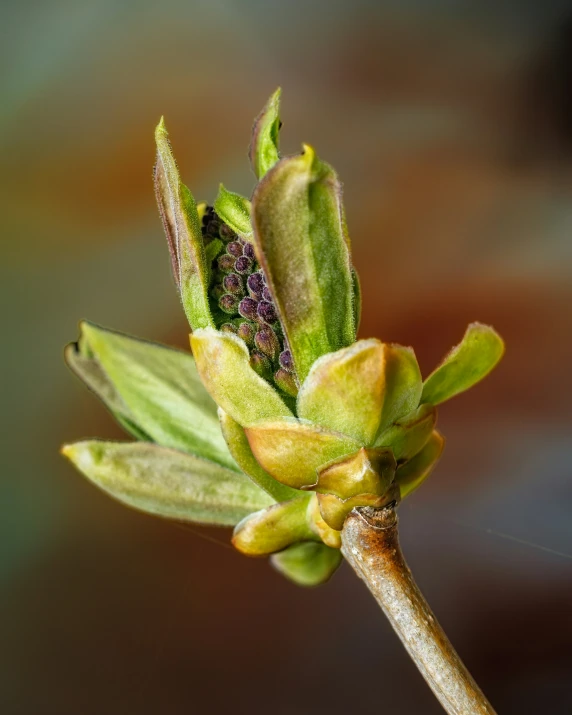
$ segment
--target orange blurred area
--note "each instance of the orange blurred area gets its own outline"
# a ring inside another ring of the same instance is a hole
[[[226,530],[185,529],[128,511],[88,485],[58,454],[60,444],[91,435],[122,439],[122,432],[63,366],[62,346],[76,338],[79,319],[186,348],[188,330],[175,292],[151,183],[154,125],[164,115],[182,175],[198,199],[213,199],[219,183],[248,196],[255,182],[246,158],[252,120],[276,86],[283,86],[283,151],[296,153],[302,141],[310,143],[341,175],[355,261],[364,289],[361,335],[414,346],[424,373],[428,373],[475,319],[494,325],[508,343],[505,359],[484,384],[440,409],[439,427],[448,440],[444,456],[433,476],[400,510],[403,548],[417,579],[455,646],[499,713],[570,713],[572,546],[572,376],[572,11],[568,2],[377,2],[362,0],[264,2],[260,0],[93,2],[5,0],[0,6],[1,166],[4,463],[0,486],[0,712],[7,714],[114,715],[129,713],[344,713],[383,707],[388,713],[437,714],[441,710],[362,584],[346,566],[325,587],[305,592],[286,582],[263,560],[248,559],[231,550]]]

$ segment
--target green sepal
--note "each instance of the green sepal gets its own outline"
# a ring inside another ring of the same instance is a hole
[[[249,239],[252,235],[252,227],[250,219],[250,214],[251,206],[250,201],[238,194],[228,191],[221,183],[219,187],[219,192],[214,203],[214,209],[219,218],[241,237]]]
[[[191,335],[191,345],[199,375],[206,389],[218,405],[237,422],[245,428],[263,420],[269,420],[292,416],[292,414],[273,387],[255,372],[251,366],[248,349],[244,341],[233,334],[220,332],[210,328],[196,331]]]
[[[295,499],[270,506],[243,519],[235,528],[232,540],[233,545],[242,553],[253,556],[259,556],[271,554],[281,550],[299,541],[311,540],[316,538],[308,523],[306,515],[311,495],[302,495]]]
[[[384,359],[385,347],[378,339],[359,340],[349,347],[320,357],[312,366],[298,394],[297,411],[299,416],[324,427],[350,436],[362,445],[372,445],[379,426],[384,399],[385,389]]]
[[[257,485],[263,489],[278,502],[290,500],[300,495],[297,491],[277,481],[260,466],[253,454],[247,439],[244,429],[223,410],[219,408],[218,412],[222,433],[232,456],[242,471],[248,475]]]
[[[422,401],[437,405],[468,389],[481,380],[494,368],[504,354],[504,342],[492,327],[475,322],[469,325],[461,342],[451,350],[434,372],[425,380],[423,388]]]
[[[315,490],[319,493],[329,493],[345,499],[365,493],[381,496],[385,494],[395,476],[396,462],[391,449],[369,449],[363,448],[353,454],[339,459],[319,470],[318,480]]]
[[[128,409],[134,424],[152,440],[163,446],[190,452],[235,470],[237,469],[220,431],[215,404],[201,383],[193,357],[188,353],[137,339],[84,322],[80,324],[81,334],[80,340],[90,352],[112,384],[114,389]]]
[[[433,431],[431,436],[421,451],[407,463],[397,469],[395,480],[395,484],[399,487],[401,499],[403,499],[419,487],[432,471],[441,455],[444,447],[444,439],[437,431]]]
[[[436,410],[432,405],[426,404],[420,406],[417,410],[398,421],[381,434],[376,442],[376,446],[387,447],[391,449],[397,461],[406,461],[410,459],[422,449],[430,437],[436,422]]]
[[[385,386],[384,400],[378,432],[380,434],[392,424],[409,414],[418,407],[422,391],[422,379],[419,367],[413,349],[395,344],[384,344],[384,364]]]
[[[225,526],[233,526],[247,515],[269,505],[273,500],[243,474],[232,471],[210,461],[182,452],[143,442],[117,443],[93,440],[80,442],[63,447],[62,452],[93,483],[118,500],[141,511],[175,520]]]
[[[277,480],[296,489],[314,485],[318,478],[317,470],[334,459],[356,452],[360,446],[356,441],[344,435],[292,419],[261,423],[245,430],[252,451],[260,465]]]
[[[294,544],[282,551],[271,556],[271,562],[275,569],[297,585],[305,587],[315,587],[328,581],[340,565],[343,559],[341,551],[317,542],[302,542]]]
[[[253,195],[251,217],[253,222],[255,250],[264,271],[289,343],[298,377],[301,383],[305,379],[313,363],[321,356],[352,344],[355,340],[354,299],[350,254],[343,221],[340,185],[333,168],[317,159],[312,148],[305,145],[303,154],[280,160],[259,183]]]
[[[67,365],[103,403],[121,426],[131,435],[142,441],[153,441],[137,424],[133,415],[115,388],[113,384],[99,363],[95,358],[82,354],[81,344],[86,342],[80,338],[79,342],[70,344],[64,349],[64,357]]]
[[[252,131],[252,136],[249,151],[249,157],[254,172],[257,178],[261,179],[267,172],[279,159],[279,141],[280,119],[279,112],[281,88],[278,88],[270,97],[262,111],[255,120]]]
[[[204,328],[213,325],[208,296],[208,267],[205,256],[200,223],[196,203],[189,189],[181,182],[176,164],[171,149],[166,128],[162,118],[155,131],[157,157],[154,173],[155,190],[158,205],[169,246],[175,279],[179,288],[185,313],[192,329]]]

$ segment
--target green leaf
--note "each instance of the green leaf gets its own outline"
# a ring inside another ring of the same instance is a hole
[[[158,205],[169,246],[175,279],[179,288],[186,316],[193,330],[213,325],[208,298],[208,268],[205,256],[200,223],[195,201],[190,191],[181,181],[168,139],[168,134],[162,118],[155,132],[157,151],[157,158],[154,173],[155,189]]]
[[[410,459],[421,450],[431,435],[436,422],[436,409],[431,405],[425,404],[406,417],[401,419],[380,435],[375,446],[391,448],[396,460],[405,461]]]
[[[356,452],[360,446],[356,441],[344,435],[326,430],[317,426],[292,420],[282,420],[274,422],[265,422],[245,430],[252,451],[260,465],[277,480],[294,488],[299,488],[314,485],[318,477],[317,470],[334,459]]]
[[[221,220],[240,236],[247,239],[251,237],[252,233],[252,228],[250,220],[250,201],[238,194],[226,190],[224,186],[220,183],[218,195],[214,203],[214,207],[215,211]]]
[[[385,344],[384,364],[385,380],[385,391],[384,402],[380,422],[379,433],[387,429],[390,425],[409,414],[418,407],[422,391],[422,379],[418,364],[413,349],[394,344]]]
[[[253,127],[249,155],[253,170],[257,178],[261,179],[266,173],[279,159],[279,140],[280,120],[279,111],[281,88],[278,88],[271,96],[262,111],[255,120]]]
[[[354,288],[352,280],[350,253],[344,226],[340,184],[332,168],[317,159],[312,148],[305,145],[303,154],[280,160],[258,184],[253,196],[251,216],[253,224],[256,253],[264,271],[291,349],[298,378],[302,383],[316,359],[353,343],[355,339],[354,306]]]
[[[321,357],[312,366],[298,394],[297,411],[299,416],[323,427],[348,435],[356,440],[362,445],[369,445],[373,443],[380,421],[385,391],[384,357],[385,347],[381,342],[375,339],[357,341],[351,346]]]
[[[278,502],[286,501],[299,496],[299,492],[277,481],[260,466],[256,460],[248,442],[244,429],[219,407],[219,418],[223,435],[231,454],[238,465],[253,481],[270,495]]]
[[[444,447],[444,439],[437,431],[433,431],[431,436],[421,451],[408,462],[397,469],[395,480],[395,484],[399,487],[401,499],[403,499],[419,487],[432,471],[441,455]]]
[[[275,504],[245,518],[235,527],[232,542],[235,547],[244,554],[255,556],[267,555],[281,550],[298,541],[316,539],[316,536],[309,526],[307,516],[308,506],[311,495],[307,494],[290,501]]]
[[[143,441],[152,441],[150,437],[136,424],[135,419],[131,412],[98,362],[95,358],[86,356],[81,353],[81,349],[77,343],[72,343],[65,347],[64,357],[68,366],[84,383],[104,404],[122,427],[130,434]]]
[[[212,462],[178,451],[143,442],[127,443],[117,443],[98,441],[85,441],[65,446],[61,451],[92,482],[118,500],[134,508],[152,514],[176,520],[224,526],[233,526],[247,515],[269,505],[271,498],[244,475],[224,468]]]
[[[468,389],[481,380],[494,368],[504,354],[504,342],[492,327],[477,323],[472,323],[468,327],[462,341],[452,349],[433,373],[426,379],[423,387],[422,402],[426,402],[436,405]]]
[[[237,422],[244,427],[252,425],[263,420],[274,419],[292,415],[274,388],[254,371],[250,365],[249,352],[243,340],[231,334],[219,332],[212,329],[196,330],[191,336],[191,345],[200,377],[207,390],[218,405]]]
[[[85,322],[81,324],[83,339],[127,407],[135,423],[154,441],[164,446],[191,452],[233,469],[237,469],[220,431],[216,406],[202,385],[193,359],[190,354],[130,337]]]
[[[271,556],[271,563],[281,574],[299,586],[312,587],[326,583],[340,565],[343,557],[341,551],[316,542],[302,542],[293,545],[281,552]]]

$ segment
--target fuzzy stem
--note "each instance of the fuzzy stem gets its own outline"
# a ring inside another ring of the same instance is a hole
[[[397,517],[392,505],[381,509],[364,508],[351,512],[344,525],[342,535],[342,552],[359,577],[363,579],[389,620],[414,662],[448,715],[495,715],[495,712],[465,667],[440,626],[416,584],[402,554],[398,540]]]

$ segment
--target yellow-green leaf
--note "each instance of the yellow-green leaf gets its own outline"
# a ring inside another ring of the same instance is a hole
[[[181,182],[176,164],[171,149],[166,128],[162,118],[154,133],[157,147],[157,157],[154,174],[156,196],[169,246],[175,278],[180,291],[184,310],[192,330],[213,325],[208,298],[208,271],[196,203],[189,189]]]
[[[293,415],[273,387],[253,370],[250,364],[248,350],[244,342],[233,334],[219,332],[212,329],[196,330],[191,336],[191,346],[202,381],[210,395],[221,408],[243,427],[247,427],[263,420],[270,420]]]
[[[260,465],[277,480],[294,488],[315,485],[318,476],[317,469],[339,457],[356,452],[360,446],[356,441],[344,435],[323,429],[317,426],[296,421],[292,419],[261,423],[245,430],[252,451]]]
[[[504,354],[504,342],[492,327],[478,323],[472,323],[468,327],[461,343],[454,347],[430,376],[426,379],[423,387],[422,402],[426,402],[436,405],[468,389],[481,380],[494,368]]]
[[[343,557],[341,551],[316,542],[302,542],[292,545],[279,553],[271,555],[271,563],[281,574],[299,586],[312,587],[326,583],[340,565]]]
[[[254,193],[251,214],[256,252],[265,274],[290,346],[299,380],[305,379],[313,363],[321,356],[352,344],[355,340],[354,295],[349,248],[343,222],[340,185],[333,168],[318,160],[312,148],[305,145],[303,154],[283,159],[274,166],[259,183]]]
[[[61,451],[88,479],[113,497],[129,506],[148,513],[176,520],[226,526],[233,526],[247,515],[271,504],[273,500],[246,476],[195,456],[144,442],[118,443],[99,441],[85,441],[65,446]]]
[[[223,222],[239,235],[244,238],[250,238],[252,234],[252,228],[250,220],[250,201],[238,194],[226,190],[224,186],[220,184],[218,195],[214,203],[214,208],[216,213]]]
[[[271,96],[263,109],[254,122],[249,154],[252,167],[257,178],[261,179],[266,173],[279,159],[279,137],[280,123],[279,110],[281,90],[279,87]]]

